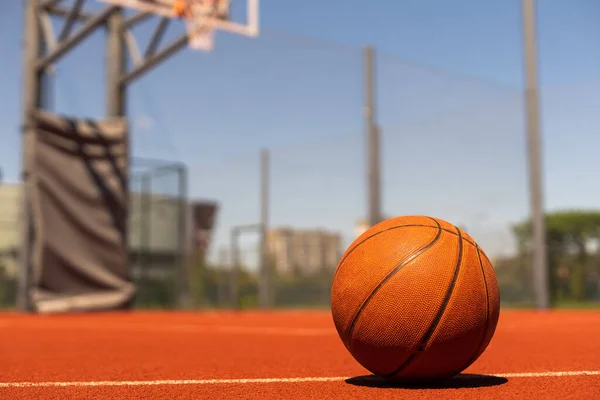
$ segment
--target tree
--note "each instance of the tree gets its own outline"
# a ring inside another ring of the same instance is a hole
[[[590,244],[596,242],[600,239],[600,211],[592,210],[565,210],[545,214],[547,241],[548,260],[553,301],[567,299],[581,301],[586,300],[587,294],[587,269],[598,262],[598,249],[590,249]],[[527,220],[513,226],[513,232],[518,242],[520,255],[524,257],[529,257],[531,253],[531,245],[532,235],[531,222]]]
[[[17,282],[15,278],[10,277],[6,274],[6,270],[4,265],[0,264],[0,308],[7,307],[14,307],[16,299],[17,289]]]

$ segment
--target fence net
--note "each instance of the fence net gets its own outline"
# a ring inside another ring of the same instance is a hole
[[[266,29],[255,41],[227,34],[219,38],[219,46],[209,57],[188,51],[151,73],[157,88],[135,84],[132,88],[133,153],[159,157],[167,151],[183,164],[137,159],[131,172],[129,237],[132,272],[138,287],[137,307],[260,307],[261,280],[267,278],[268,299],[272,307],[328,307],[332,276],[340,256],[365,227],[367,198],[366,147],[364,113],[365,65],[363,49]],[[465,35],[460,45],[441,47],[445,66],[437,69],[383,52],[375,51],[375,110],[381,138],[382,208],[385,217],[420,214],[439,217],[465,229],[493,260],[504,305],[529,306],[533,300],[527,139],[522,74],[520,9],[507,4],[497,25],[482,28],[474,12],[472,24],[459,30]],[[596,155],[600,85],[599,47],[590,48],[589,32],[578,30],[579,16],[551,16],[545,3],[539,3],[540,91],[545,202],[552,297],[556,305],[600,301],[600,214],[594,172],[600,165]],[[18,213],[0,212],[0,304],[12,305],[17,272]],[[189,228],[189,198],[207,199],[218,204],[216,222],[206,249],[201,252],[190,246],[196,240]],[[479,65],[478,51],[463,50],[464,41],[475,36],[475,48],[497,48],[498,66],[486,61],[474,76],[458,73],[458,58]],[[263,244],[261,234],[261,149],[269,149],[268,225]],[[423,59],[441,59],[434,49],[413,40],[405,23],[401,42],[423,54]],[[18,199],[8,192],[9,185],[0,185],[0,201],[5,209],[18,210]],[[497,67],[505,72],[501,81],[491,79]],[[76,101],[69,108],[86,102]]]
[[[202,183],[202,191],[219,202],[221,209],[208,260],[225,276],[233,274],[231,231],[236,226],[260,223],[260,144],[269,144],[269,225],[266,237],[267,258],[261,258],[259,240],[237,254],[243,275],[238,282],[247,298],[241,301],[247,308],[258,304],[261,265],[266,264],[269,271],[269,297],[273,307],[328,307],[331,279],[340,255],[364,228],[367,195],[366,152],[363,116],[364,64],[361,49],[292,40],[285,43],[287,57],[281,57],[272,68],[252,66],[261,87],[258,98],[250,107],[256,118],[248,123],[242,141],[252,134],[256,150],[192,167],[191,178]],[[479,243],[493,261],[501,289],[503,303],[510,306],[531,306],[534,300],[530,235],[526,229],[529,217],[528,155],[524,97],[522,87],[407,62],[385,53],[376,53],[376,110],[381,139],[382,207],[385,217],[420,214],[437,216],[465,229]],[[585,171],[595,168],[592,133],[600,121],[592,111],[599,102],[595,90],[584,90],[598,84],[595,77],[582,82],[543,86],[539,97],[545,108],[542,117],[547,215],[549,227],[555,214],[570,210],[588,220],[595,215],[596,201],[589,195],[591,175]],[[573,231],[563,231],[560,241],[548,239],[553,297],[554,303],[597,300],[599,291],[598,276],[597,226],[579,240],[588,250],[578,256],[587,258],[581,272],[568,252]],[[284,46],[276,39],[268,36],[259,51],[263,54]],[[231,114],[248,115],[235,101],[229,105]],[[574,142],[564,131],[577,124]],[[573,275],[582,276],[579,283],[573,283]],[[235,279],[229,279],[228,294]],[[265,84],[267,78],[276,84]]]
[[[131,265],[131,270],[137,286],[136,306],[144,308],[149,307],[173,308],[179,306],[182,297],[186,294],[187,280],[184,276],[187,259],[185,244],[187,207],[185,169],[181,164],[149,160],[134,160],[130,180],[129,244]]]

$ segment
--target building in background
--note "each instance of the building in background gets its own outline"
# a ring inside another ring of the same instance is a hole
[[[270,256],[274,261],[278,272],[282,274],[288,274],[298,272],[302,274],[310,274],[318,272],[324,269],[332,271],[335,269],[341,255],[342,245],[342,237],[340,233],[321,230],[301,230],[289,228],[281,228],[268,231],[267,236],[267,248]]]

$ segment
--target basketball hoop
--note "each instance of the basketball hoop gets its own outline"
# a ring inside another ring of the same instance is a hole
[[[173,13],[178,17],[184,19],[189,39],[190,48],[206,50],[204,51],[212,50],[214,39],[215,21],[227,20],[229,12],[229,0],[175,0],[173,3]]]

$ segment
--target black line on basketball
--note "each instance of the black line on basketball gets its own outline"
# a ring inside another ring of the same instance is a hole
[[[463,368],[461,368],[461,372],[463,370],[473,363],[475,359],[479,356],[481,349],[486,337],[488,332],[490,307],[489,302],[489,295],[487,282],[482,261],[480,249],[478,245],[476,245],[476,250],[483,281],[484,285],[486,302],[486,318],[484,327],[483,332],[478,345],[473,355],[469,359]]]
[[[436,222],[437,226],[426,225],[420,224],[413,224],[399,225],[391,227],[379,232],[369,236],[362,240],[353,247],[339,262],[333,277],[334,280],[343,263],[350,255],[353,251],[368,240],[385,232],[401,228],[412,227],[423,227],[436,229],[440,229],[444,231],[453,235],[458,236],[457,233],[446,228],[441,227],[439,223],[435,219],[428,217],[429,218]],[[465,238],[462,239],[474,246],[477,244]]]
[[[438,241],[443,231],[439,222],[432,218],[431,219],[438,225],[438,231],[435,237],[427,244],[415,252],[404,260],[385,276],[383,280],[375,287],[361,305],[354,317],[352,321],[347,334],[346,345],[349,350],[350,348],[352,334],[355,326],[362,312],[366,307],[374,296],[384,284],[407,264],[412,261],[431,247],[434,243]]]
[[[428,217],[430,219],[434,220],[438,226],[434,226],[419,224],[411,224],[397,225],[387,228],[384,230],[380,231],[368,236],[359,242],[354,245],[347,254],[342,257],[338,264],[338,268],[336,270],[334,274],[334,280],[339,268],[342,264],[354,250],[367,241],[372,238],[389,231],[401,228],[410,227],[429,227],[438,229],[439,223],[432,218]]]
[[[383,376],[386,378],[392,378],[408,366],[416,357],[419,354],[423,351],[438,325],[447,307],[457,281],[461,267],[463,252],[463,241],[461,231],[456,227],[459,245],[458,256],[453,278],[446,292],[445,297],[434,319],[426,332],[419,342],[416,349],[399,367],[389,374]]]

